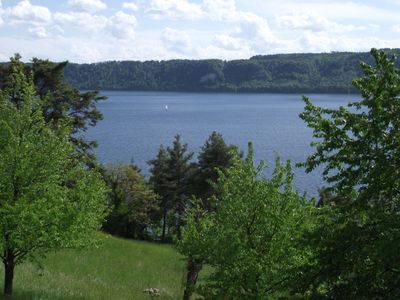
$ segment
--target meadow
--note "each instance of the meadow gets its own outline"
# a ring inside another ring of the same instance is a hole
[[[88,250],[65,250],[49,255],[38,263],[27,262],[17,266],[15,271],[14,292],[12,299],[19,300],[60,300],[64,299],[75,300],[104,299],[152,299],[149,295],[142,292],[147,288],[156,288],[160,290],[160,296],[156,299],[178,299],[182,297],[185,270],[183,259],[172,246],[121,239],[101,233],[101,243],[97,248]],[[3,283],[1,279],[0,288],[3,289]],[[4,267],[0,267],[1,275]]]

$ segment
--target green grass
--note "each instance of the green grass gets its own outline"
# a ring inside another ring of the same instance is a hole
[[[96,249],[77,251],[68,250],[52,254],[42,261],[43,269],[39,269],[35,264],[25,263],[16,267],[14,283],[14,295],[12,299],[20,300],[25,299],[50,300],[73,299],[79,300],[94,299],[152,299],[141,291],[146,288],[159,288],[161,295],[158,299],[180,299],[183,293],[184,261],[174,248],[170,246],[121,239],[102,234],[104,238],[100,247]],[[0,288],[2,292],[4,271],[0,266],[1,276]]]

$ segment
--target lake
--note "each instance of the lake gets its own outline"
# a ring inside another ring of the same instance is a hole
[[[309,144],[312,140],[312,132],[298,116],[304,106],[301,95],[291,94],[246,94],[200,93],[150,92],[115,91],[102,91],[101,94],[107,96],[109,100],[98,103],[98,108],[104,114],[104,119],[86,133],[87,138],[97,140],[99,145],[95,152],[101,162],[128,162],[132,161],[142,169],[144,175],[148,175],[148,160],[155,158],[160,145],[170,146],[177,132],[181,135],[181,141],[188,144],[189,150],[197,153],[209,135],[214,131],[220,132],[227,143],[238,145],[242,150],[246,150],[249,140],[253,143],[256,160],[264,160],[269,167],[265,172],[266,177],[270,175],[274,165],[276,152],[284,159],[290,159],[293,163],[302,162],[313,151]],[[295,185],[298,190],[315,196],[323,184],[320,169],[307,175],[302,168],[295,168]],[[326,107],[337,107],[356,100],[357,95],[307,94],[314,104]]]

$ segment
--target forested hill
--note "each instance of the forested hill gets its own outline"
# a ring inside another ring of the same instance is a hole
[[[360,64],[361,60],[370,64],[373,60],[369,52],[360,53],[340,52],[332,53],[310,54],[291,54],[263,55],[255,56],[249,59],[226,61],[213,59],[205,60],[184,60],[150,61],[143,62],[135,61],[113,61],[89,64],[68,64],[65,70],[65,77],[68,82],[80,89],[121,90],[183,91],[207,92],[216,91],[245,92],[293,92],[346,93],[355,92],[351,84],[352,79],[362,75]],[[386,52],[400,54],[400,49],[386,50]]]

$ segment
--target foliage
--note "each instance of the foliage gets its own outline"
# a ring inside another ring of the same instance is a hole
[[[290,278],[287,271],[304,260],[305,254],[298,251],[295,246],[294,242],[307,224],[312,212],[312,206],[304,197],[300,197],[292,188],[292,182],[293,176],[289,162],[284,166],[277,159],[277,166],[271,179],[260,178],[262,165],[255,167],[253,160],[253,151],[250,145],[248,155],[245,161],[236,158],[234,166],[229,169],[225,176],[222,172],[216,186],[219,196],[215,201],[216,208],[214,212],[209,212],[198,221],[199,210],[193,210],[187,219],[187,226],[182,240],[179,244],[179,250],[185,255],[191,256],[203,261],[212,267],[212,272],[200,292],[208,299],[266,299],[274,295],[279,295],[284,283]]]
[[[84,168],[79,161],[72,157],[73,145],[68,141],[69,131],[63,123],[51,129],[46,124],[35,94],[32,78],[24,75],[23,66],[17,55],[11,62],[9,75],[6,81],[13,84],[6,87],[0,94],[0,234],[0,255],[5,267],[5,294],[11,294],[14,266],[26,260],[42,256],[47,252],[61,248],[80,247],[86,245],[93,240],[93,233],[99,228],[104,216],[104,199],[106,188],[100,176],[95,170],[89,171]]]
[[[162,225],[161,236],[161,241],[166,242],[168,221],[169,214],[173,207],[173,204],[169,196],[169,192],[168,188],[169,184],[169,174],[168,165],[169,155],[167,149],[161,145],[158,153],[156,158],[148,162],[148,164],[153,166],[150,170],[150,177],[149,181],[150,185],[153,189],[160,197],[160,214],[158,219],[161,220]]]
[[[196,218],[197,226],[204,226],[202,216],[208,211],[214,210],[212,199],[217,193],[214,187],[219,177],[221,172],[225,174],[227,170],[234,164],[235,158],[239,151],[236,146],[226,144],[221,134],[214,131],[205,142],[198,156],[198,161],[195,165],[195,169],[191,180],[193,188],[192,192],[200,201],[193,200],[189,207],[185,210],[193,210],[193,204],[196,209]],[[187,262],[186,284],[183,299],[190,299],[197,281],[199,273],[203,266],[203,260],[197,256],[191,256],[192,251],[188,251]],[[191,246],[199,247],[199,243],[193,241]]]
[[[347,52],[339,53],[261,55],[245,60],[224,61],[220,60],[185,60],[151,61],[142,62],[136,61],[107,62],[91,64],[68,64],[65,69],[65,77],[69,83],[80,89],[125,90],[192,91],[270,92],[282,92],[347,93],[356,91],[350,84],[352,79],[362,74],[359,64],[360,61],[372,62],[368,53],[351,53]],[[399,49],[390,50],[386,49],[387,53],[400,53]]]
[[[190,179],[194,170],[193,166],[190,162],[194,153],[187,153],[187,144],[180,143],[180,135],[176,135],[172,147],[165,148],[161,145],[157,158],[148,162],[152,167],[150,181],[155,190],[161,196],[162,224],[162,228],[161,240],[166,242],[166,227],[172,222],[171,226],[178,239],[180,238],[183,218],[191,193],[191,186]]]
[[[364,77],[354,80],[354,84],[360,91],[363,99],[338,109],[323,109],[315,106],[306,98],[305,112],[301,116],[314,131],[316,151],[306,162],[307,171],[311,171],[319,165],[324,165],[324,177],[331,185],[328,189],[328,197],[332,201],[325,201],[326,205],[320,208],[318,227],[304,236],[305,248],[312,249],[314,254],[313,263],[303,266],[300,278],[295,281],[302,291],[309,291],[314,297],[322,295],[330,299],[345,298],[393,299],[400,294],[400,247],[398,242],[400,238],[400,181],[400,130],[400,72],[395,66],[395,57],[390,58],[383,52],[372,49],[371,53],[375,60],[374,67],[363,63]]]
[[[169,174],[168,179],[168,192],[174,208],[174,215],[176,216],[176,220],[174,221],[176,230],[177,238],[180,239],[181,235],[181,227],[183,223],[183,218],[187,204],[191,194],[190,178],[191,178],[193,171],[193,166],[190,162],[194,153],[191,152],[187,153],[187,144],[181,144],[180,139],[180,135],[176,135],[171,148],[169,146],[167,149],[169,155],[168,166],[168,170]]]
[[[115,166],[109,165],[105,167],[104,173],[104,177],[110,189],[108,200],[108,204],[111,208],[111,212],[103,226],[106,231],[110,233],[128,238],[143,239],[147,236],[148,230],[151,229],[152,217],[157,211],[159,206],[158,197],[153,191],[147,183],[137,167],[133,165],[121,164]]]
[[[64,71],[67,65],[67,62],[56,63],[45,60],[34,58],[31,64],[25,65],[25,73],[29,74],[33,71],[33,80],[36,92],[41,101],[39,102],[45,122],[53,126],[62,126],[65,122],[69,123],[72,129],[69,137],[75,148],[77,156],[90,166],[94,164],[96,159],[92,149],[97,146],[96,142],[87,140],[83,137],[83,133],[88,129],[88,126],[95,126],[97,122],[102,119],[102,114],[97,110],[96,105],[98,101],[107,99],[96,91],[89,91],[81,92],[66,82],[64,78]],[[8,90],[14,86],[15,82],[11,78],[9,65],[1,65],[0,72],[0,86],[2,90]],[[12,101],[16,103],[21,100],[18,95],[14,95]]]
[[[226,144],[221,134],[214,131],[208,138],[203,145],[199,154],[198,155],[198,161],[196,164],[196,169],[192,180],[194,187],[193,193],[197,198],[202,199],[204,208],[210,210],[211,210],[211,205],[207,199],[211,198],[215,193],[213,186],[217,181],[219,176],[219,172],[224,172],[233,165],[235,154],[239,153],[236,146]]]

